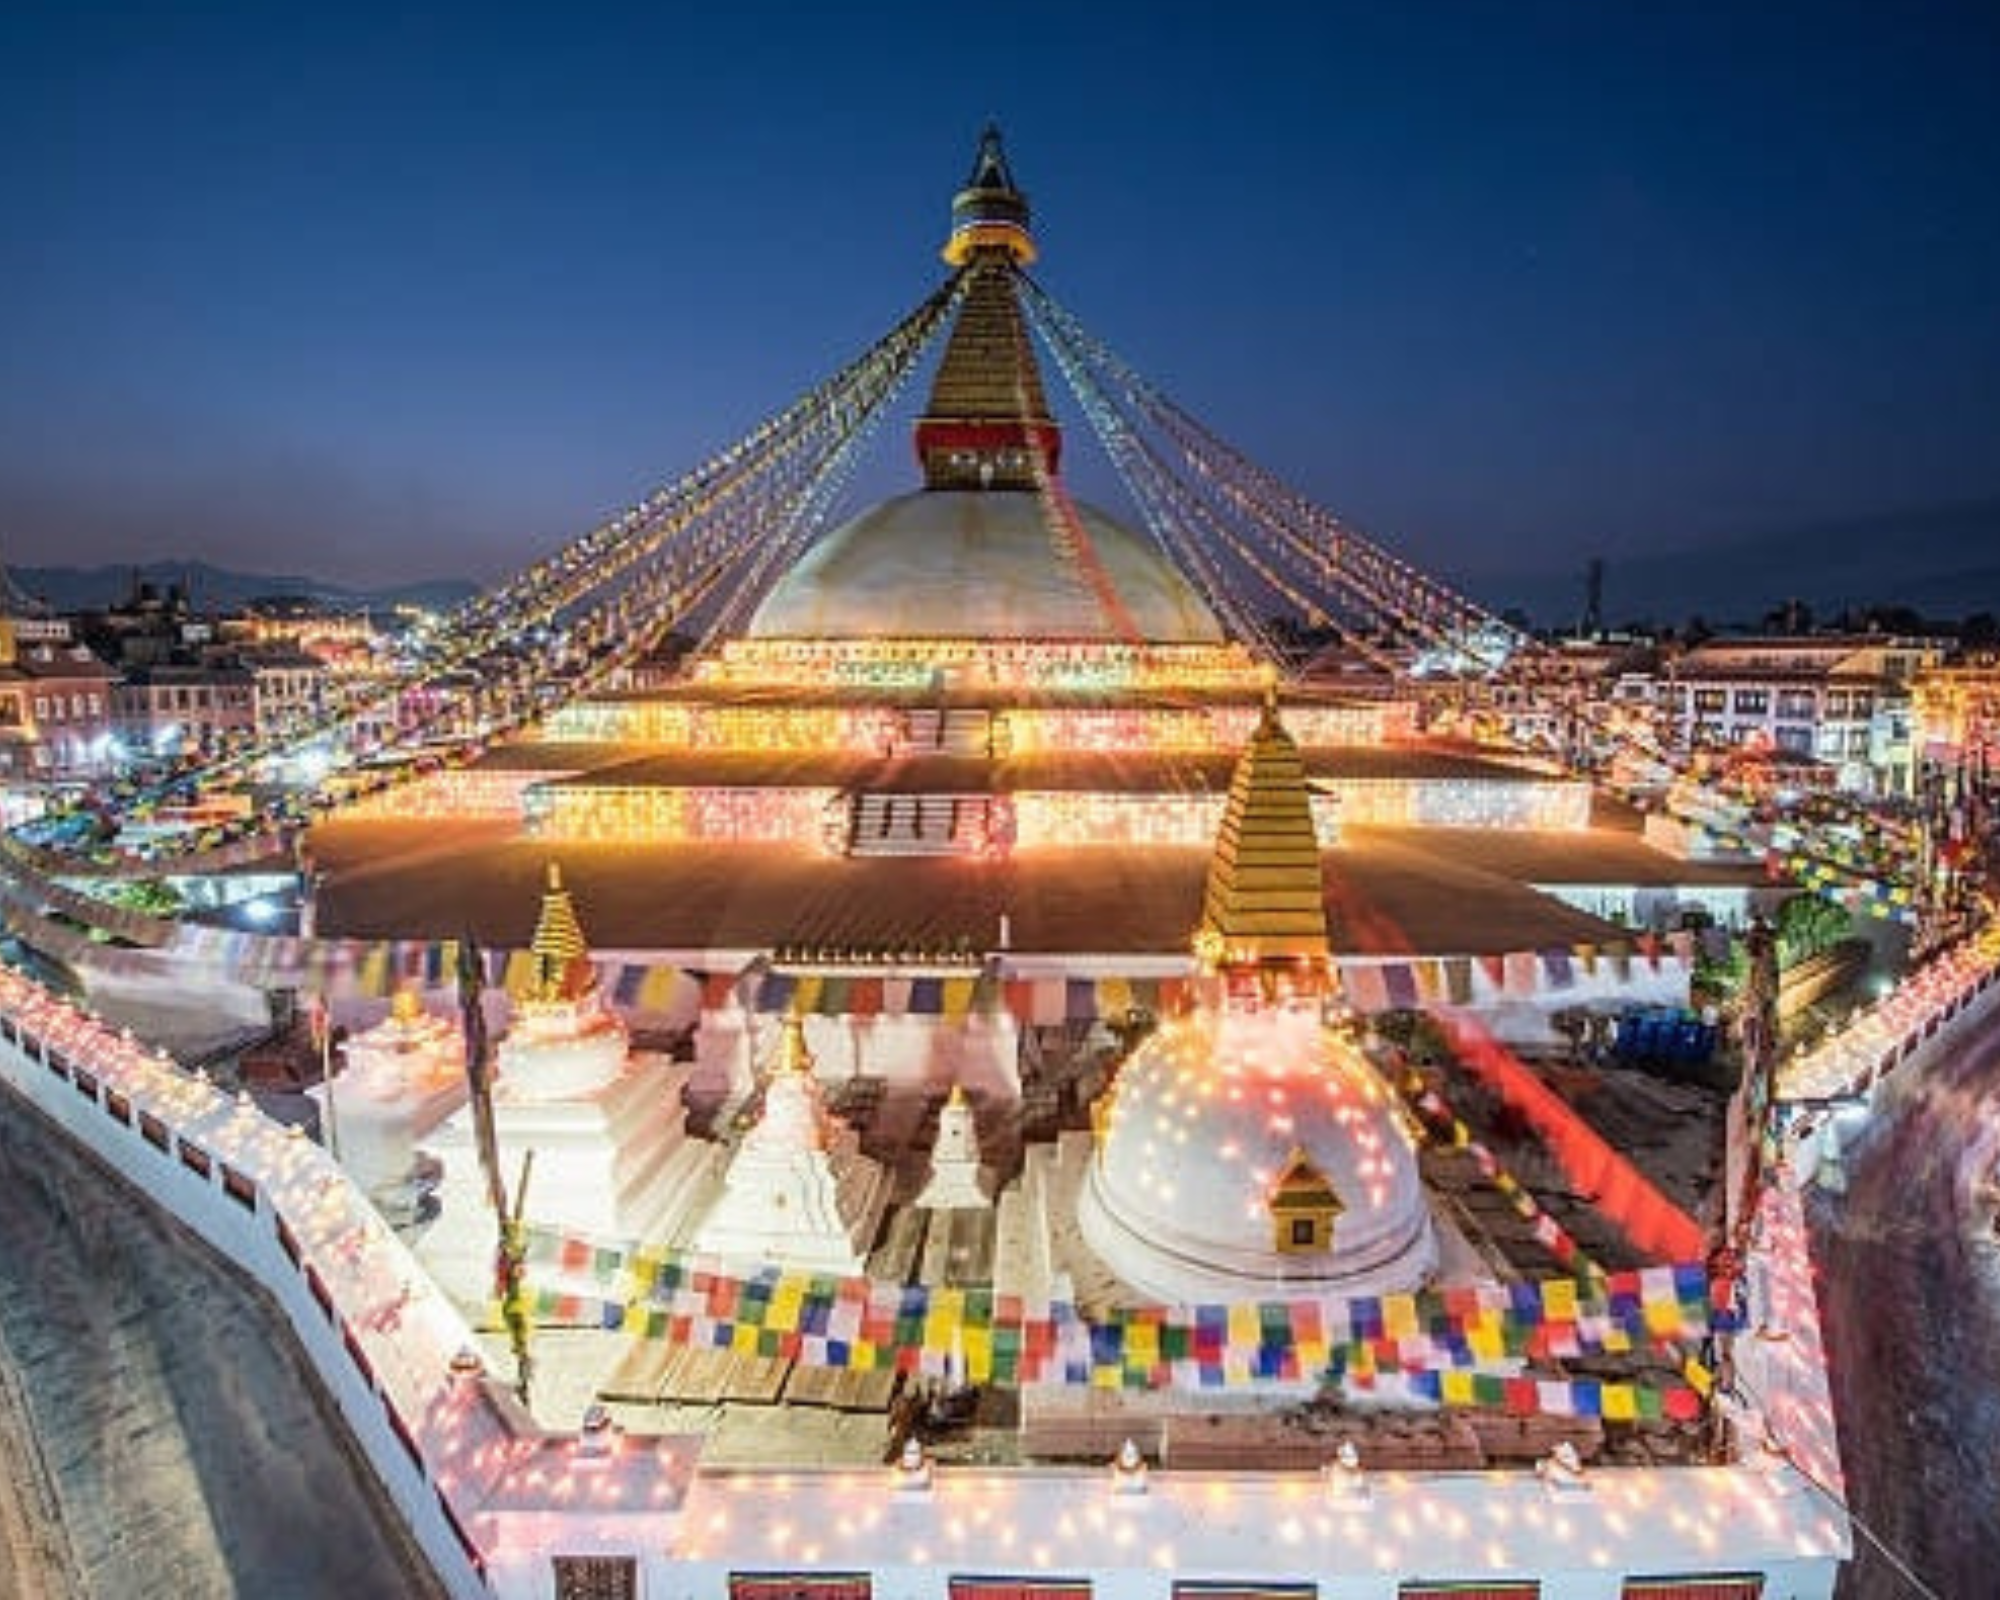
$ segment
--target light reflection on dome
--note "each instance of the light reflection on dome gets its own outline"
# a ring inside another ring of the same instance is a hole
[[[1102,1123],[1102,1140],[1079,1201],[1085,1237],[1124,1281],[1142,1293],[1169,1299],[1261,1288],[1364,1292],[1415,1287],[1435,1268],[1436,1245],[1410,1138],[1388,1091],[1364,1057],[1305,1006],[1289,1009],[1202,1011],[1164,1025],[1122,1067]],[[1342,1206],[1330,1254],[1281,1254],[1273,1248],[1270,1194],[1292,1152],[1301,1150],[1330,1183]]]

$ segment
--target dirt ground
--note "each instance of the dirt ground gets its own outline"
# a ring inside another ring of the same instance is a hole
[[[136,1197],[13,1098],[0,1091],[0,1455],[0,1594],[28,1597],[115,1596],[122,1600],[183,1600],[192,1596],[436,1595],[443,1593],[361,1459],[271,1301],[197,1240]]]

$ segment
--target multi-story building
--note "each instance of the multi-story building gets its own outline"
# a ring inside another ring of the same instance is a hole
[[[1482,697],[1496,730],[1507,743],[1557,756],[1572,765],[1588,765],[1606,757],[1637,723],[1650,720],[1652,674],[1658,661],[1656,647],[1648,640],[1623,635],[1599,638],[1561,640],[1530,658],[1515,661],[1482,688]],[[1635,700],[1621,698],[1618,690],[1636,674],[1649,688]]]
[[[260,737],[297,724],[323,708],[330,669],[319,657],[296,648],[275,644],[234,653],[225,659],[241,666],[251,676],[253,693],[253,724]]]
[[[234,739],[251,737],[257,729],[257,684],[252,671],[239,663],[161,663],[132,667],[114,690],[114,716],[118,736],[132,756],[172,757],[192,751],[213,755]]]
[[[1764,751],[1824,764],[1837,788],[1860,794],[1907,795],[1912,792],[1917,754],[1911,732],[1911,681],[1943,658],[1947,640],[1877,635],[1812,635],[1718,639],[1695,646],[1669,665],[1656,684],[1657,702],[1680,744],[1689,749]]]
[[[87,780],[104,774],[113,767],[113,672],[85,646],[67,642],[18,645],[10,627],[0,623],[0,782],[43,784]]]
[[[164,590],[135,576],[132,589],[124,601],[80,615],[80,634],[100,656],[122,670],[178,660],[214,641],[214,620],[196,614],[185,584],[171,584]]]
[[[1912,685],[1913,709],[1923,757],[1932,762],[1949,765],[1969,764],[1985,774],[2000,766],[2000,657],[1930,667],[1918,674]]]
[[[251,653],[264,653],[276,648],[287,648],[315,659],[337,675],[363,675],[374,670],[385,638],[368,613],[331,609],[309,598],[276,597],[251,603],[243,612],[226,620],[221,631],[225,641],[246,645]]]

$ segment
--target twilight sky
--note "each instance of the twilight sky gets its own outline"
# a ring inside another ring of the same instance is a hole
[[[493,580],[735,439],[859,351],[936,284],[949,200],[991,115],[1035,207],[1044,282],[1103,339],[1229,440],[1362,528],[1498,606],[1522,578],[1823,520],[2000,497],[2000,10],[1989,4],[1677,5],[898,4],[861,7],[616,5],[447,8],[249,3],[125,8],[79,3],[5,7],[0,41],[0,559],[20,565],[188,557],[366,585],[443,575]],[[866,481],[880,492],[912,485],[900,428]]]

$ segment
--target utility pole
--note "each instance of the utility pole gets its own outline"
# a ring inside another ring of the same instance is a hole
[[[508,1204],[492,1096],[488,1041],[483,1005],[485,981],[482,955],[469,930],[459,945],[457,975],[465,1049],[465,1062],[476,1143],[497,1231],[494,1271],[495,1294],[515,1358],[517,1394],[525,1406],[530,1399],[529,1317],[524,1285],[526,1243],[525,1202],[534,1151],[526,1151],[512,1208]]]

